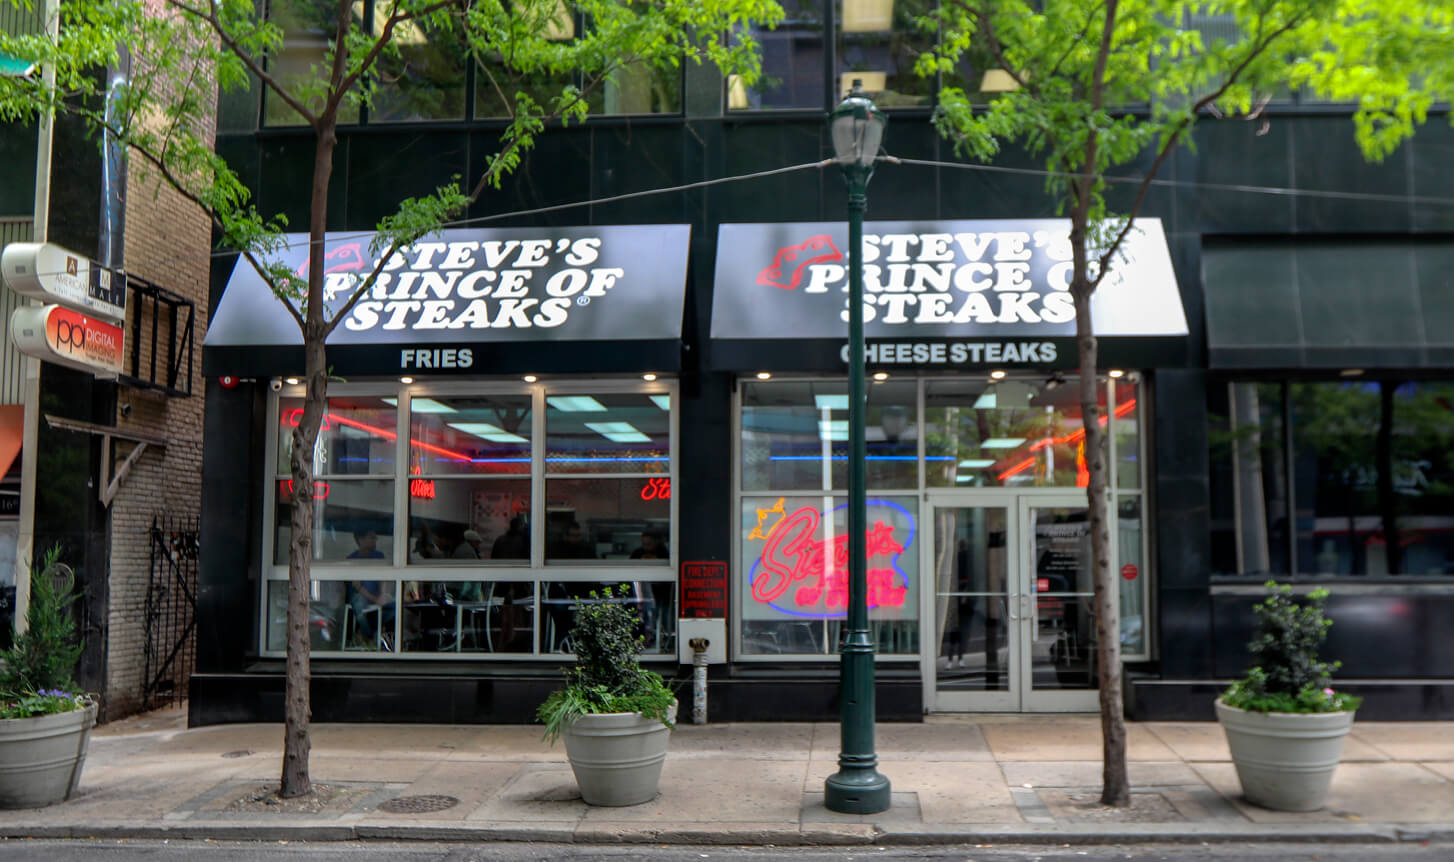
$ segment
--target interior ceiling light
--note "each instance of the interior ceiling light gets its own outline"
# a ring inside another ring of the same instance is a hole
[[[407,385],[414,383],[414,378],[406,376],[399,378],[400,383]]]
[[[1006,372],[1002,370],[997,370],[990,371],[990,378],[996,380],[1000,380],[1005,378]]]
[[[562,412],[606,412],[607,408],[591,396],[553,396],[546,399],[550,407]]]
[[[669,412],[671,407],[671,396],[668,394],[657,394],[648,396],[655,405],[662,410]]]
[[[476,423],[462,422],[460,423],[447,423],[450,427],[471,435],[493,442],[528,443],[528,439],[507,431],[500,427],[489,423]]]
[[[1017,448],[1025,442],[1025,438],[1007,438],[993,437],[985,440],[980,443],[981,448],[1000,449],[1010,449]]]
[[[1111,378],[1120,378],[1124,375],[1124,371],[1120,369],[1111,369],[1108,373]]]
[[[848,395],[814,395],[815,406],[820,410],[828,410],[847,411],[849,407]]]
[[[527,374],[522,378],[524,382],[531,383],[535,383],[538,379],[536,375],[531,374]]]
[[[756,376],[759,380],[768,380],[772,376],[770,372],[763,371],[757,373]]]
[[[848,441],[848,420],[818,420],[820,439],[832,441]]]
[[[972,469],[979,469],[991,466],[996,462],[992,459],[968,459],[959,461],[957,466],[961,468]]]
[[[457,409],[429,398],[417,397],[410,399],[410,410],[414,413],[457,413]],[[387,397],[380,400],[391,406],[397,406],[397,398]]]
[[[972,406],[972,409],[995,409],[997,405],[997,397],[995,391],[986,391],[978,397]]]
[[[657,380],[657,375],[654,373],[646,373],[642,375],[642,379],[648,382],[651,382]]]
[[[614,442],[651,442],[651,438],[640,431],[628,422],[586,422],[584,426]]]

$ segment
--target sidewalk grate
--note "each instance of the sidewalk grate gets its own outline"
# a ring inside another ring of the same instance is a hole
[[[377,810],[389,813],[400,814],[408,814],[429,813],[447,810],[459,804],[459,799],[445,795],[417,795],[415,796],[403,796],[384,801],[377,806]]]

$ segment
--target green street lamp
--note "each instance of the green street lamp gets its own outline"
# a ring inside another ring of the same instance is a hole
[[[869,631],[866,592],[866,458],[865,425],[866,393],[864,360],[862,238],[867,189],[887,119],[863,93],[861,81],[854,80],[850,93],[829,115],[828,124],[837,162],[843,171],[848,188],[850,298],[849,303],[849,441],[850,483],[848,529],[849,543],[849,612],[840,645],[841,742],[838,771],[825,781],[825,806],[832,811],[855,814],[875,814],[891,807],[890,781],[878,772],[874,740],[875,704],[875,646]]]

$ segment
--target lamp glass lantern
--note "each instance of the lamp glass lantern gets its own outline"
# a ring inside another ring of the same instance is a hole
[[[864,93],[861,80],[854,80],[851,91],[830,114],[829,125],[836,160],[844,169],[855,168],[871,172],[881,143],[887,118]]]

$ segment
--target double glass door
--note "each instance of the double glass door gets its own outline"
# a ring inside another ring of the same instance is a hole
[[[1083,493],[1049,495],[1040,493],[980,495],[962,493],[929,499],[933,540],[922,545],[926,589],[921,591],[923,619],[933,623],[932,636],[925,639],[923,656],[926,704],[931,711],[1076,711],[1096,709],[1095,628],[1088,510]]]

